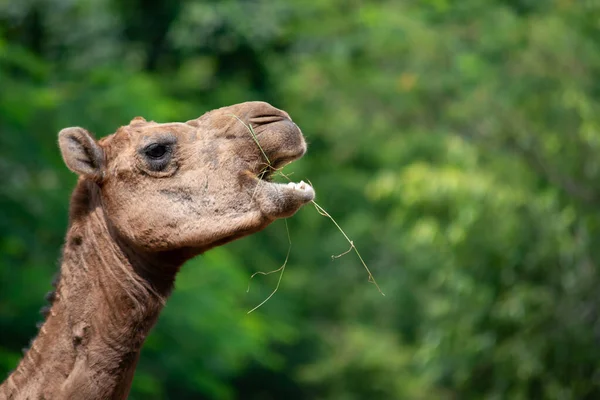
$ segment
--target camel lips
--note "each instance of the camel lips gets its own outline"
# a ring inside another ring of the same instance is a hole
[[[300,181],[300,183],[290,182],[287,185],[287,186],[296,190],[307,191],[313,191],[314,193],[314,189],[308,184],[303,181]]]
[[[296,191],[302,192],[306,197],[310,197],[310,199],[314,199],[315,195],[315,192],[311,185],[308,184],[303,181],[300,181],[300,183],[290,182],[286,185],[287,187],[292,189]]]

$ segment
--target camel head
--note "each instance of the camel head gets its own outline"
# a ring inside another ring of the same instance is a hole
[[[300,130],[285,112],[263,102],[247,102],[211,111],[198,118],[182,123],[154,123],[137,117],[111,135],[97,141],[85,129],[77,127],[63,129],[59,134],[59,145],[66,165],[80,176],[81,181],[97,186],[98,202],[112,231],[135,247],[149,251],[171,251],[180,249],[197,254],[213,247],[263,229],[276,219],[291,216],[303,205],[313,199],[314,191],[308,184],[274,184],[269,179],[274,170],[303,156],[306,150],[306,144]],[[248,126],[253,128],[254,138]]]

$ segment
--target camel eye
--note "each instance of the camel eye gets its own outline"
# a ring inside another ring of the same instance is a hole
[[[173,144],[169,143],[160,142],[156,143],[156,142],[146,146],[142,149],[142,153],[144,156],[146,161],[146,165],[153,171],[163,171],[170,163],[172,157],[173,149]]]
[[[177,166],[173,161],[175,157],[177,148],[177,140],[174,134],[167,133],[156,135],[145,137],[137,152],[139,157],[143,163],[143,168],[150,171],[159,172],[163,172],[168,169],[171,170],[170,166]]]
[[[147,147],[146,148],[144,152],[150,158],[155,160],[160,159],[166,155],[168,151],[168,147],[166,145],[158,144],[152,144]]]

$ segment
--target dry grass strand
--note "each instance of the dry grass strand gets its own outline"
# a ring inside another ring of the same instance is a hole
[[[278,290],[288,261],[292,246],[287,219],[284,219],[289,244],[287,254],[284,262],[282,266],[275,270],[267,272],[258,271],[251,275],[250,280],[254,278],[257,275],[269,275],[280,271],[280,273],[276,286],[269,296],[266,298],[259,304],[246,313],[249,314],[259,308],[267,302]],[[249,283],[247,291],[248,292],[250,288],[250,283]]]
[[[385,294],[381,289],[363,258],[354,243],[331,215],[321,206],[313,200],[310,200],[319,214],[331,220],[350,245],[348,250],[340,254],[331,256],[333,261],[334,260],[354,251],[362,264],[368,275],[368,282],[373,283],[381,295],[385,296]],[[289,257],[291,249],[291,242],[287,220],[285,220],[289,244],[288,252],[285,260],[282,266],[275,270],[267,272],[259,271],[252,274],[251,279],[258,275],[269,275],[273,273],[281,272],[276,286],[270,295],[258,305],[248,312],[248,314],[254,311],[266,303],[277,291],[280,285]],[[259,180],[263,177],[266,172],[271,169],[281,176],[291,182],[291,179],[279,169],[273,168],[269,159],[259,142],[251,124],[246,125],[238,116],[231,114],[231,116],[235,118],[247,128],[254,141],[259,148],[267,163],[266,167],[259,173]],[[314,187],[310,181],[308,181],[310,185]]]

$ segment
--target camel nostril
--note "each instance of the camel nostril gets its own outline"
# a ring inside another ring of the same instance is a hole
[[[260,116],[254,117],[249,119],[249,122],[260,125],[272,123],[281,121],[286,119],[286,117],[281,115],[262,115],[264,116]]]

